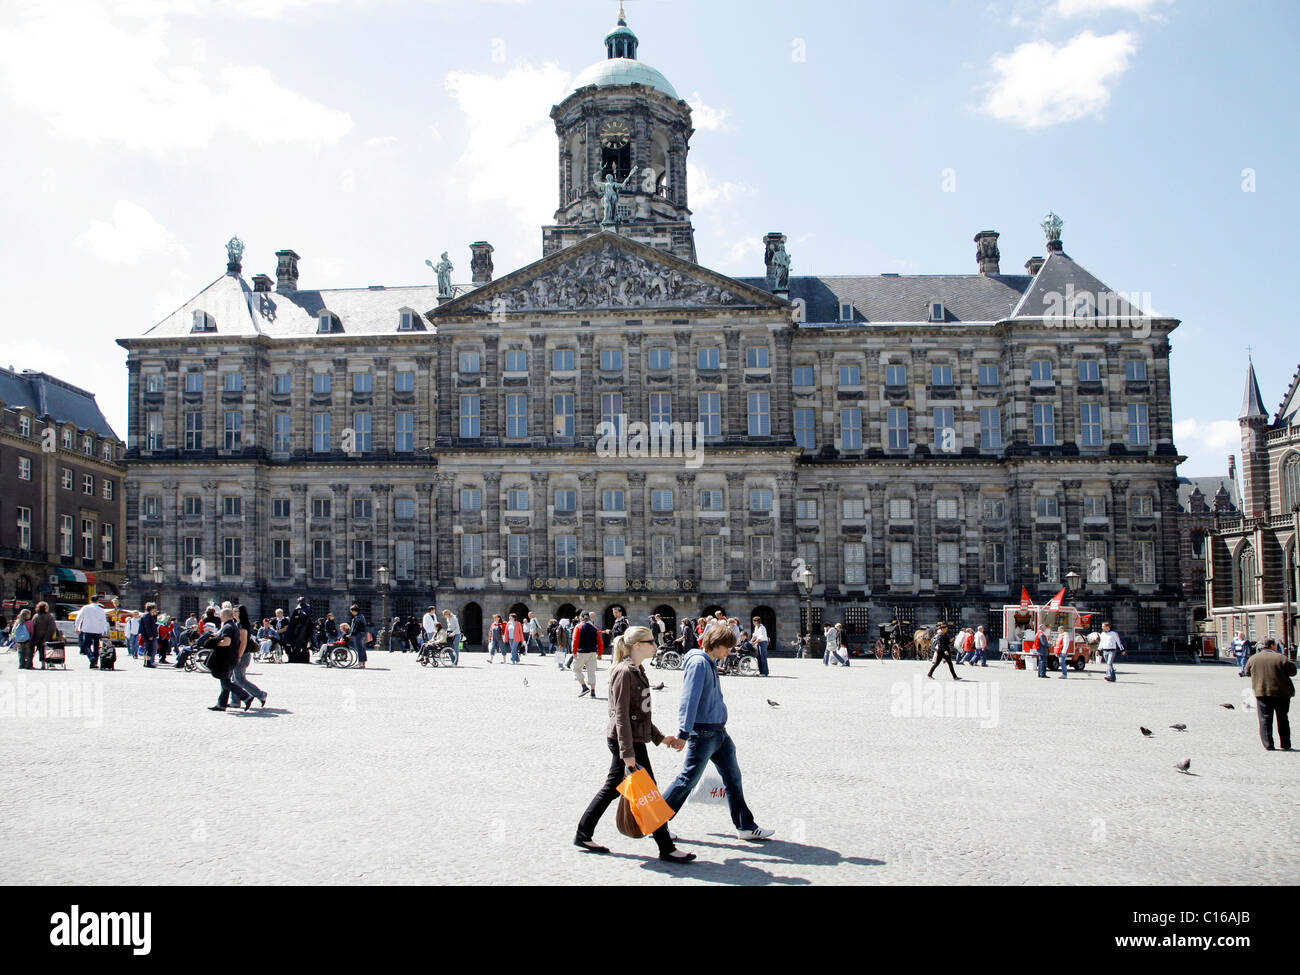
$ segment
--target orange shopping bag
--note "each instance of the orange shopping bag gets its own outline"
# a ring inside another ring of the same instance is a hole
[[[619,792],[628,802],[638,824],[647,836],[673,817],[673,812],[661,795],[656,784],[644,768],[638,768],[625,777],[617,788]]]

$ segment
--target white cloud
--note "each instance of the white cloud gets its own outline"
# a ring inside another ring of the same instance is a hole
[[[689,196],[692,210],[697,213],[701,207],[719,201],[730,203],[752,194],[754,190],[748,184],[738,181],[715,180],[703,169],[697,165],[688,161],[687,167]]]
[[[505,204],[521,222],[533,229],[553,212],[556,201],[555,177],[556,147],[554,128],[548,112],[564,93],[570,75],[553,63],[538,65],[520,62],[502,75],[455,71],[448,73],[444,85],[464,115],[467,128],[465,148],[456,165],[457,179],[464,183],[469,202]]]
[[[1157,8],[1171,4],[1174,0],[1058,0],[1053,10],[1057,15],[1068,18],[1077,17],[1089,17],[1111,12],[1118,12],[1132,14],[1146,19]]]
[[[698,91],[686,99],[691,107],[693,127],[698,131],[718,131],[730,129],[729,112],[724,109],[719,109],[706,105]]]
[[[176,254],[184,255],[185,251],[175,236],[154,218],[145,208],[129,201],[121,200],[113,208],[111,223],[93,219],[90,227],[77,238],[77,244],[104,260],[114,263],[133,264],[146,256]]]
[[[279,84],[265,67],[229,64],[212,71],[199,66],[207,63],[172,55],[168,40],[169,24],[160,16],[142,22],[122,20],[119,10],[88,1],[26,6],[17,22],[0,27],[0,84],[13,102],[46,118],[58,137],[95,144],[115,142],[133,150],[162,153],[205,148],[221,130],[234,130],[261,144],[293,142],[317,147],[337,141],[353,126],[349,114],[328,108]],[[193,43],[181,45],[193,55]]]
[[[1204,456],[1215,456],[1223,458],[1220,466],[1226,468],[1226,456],[1230,453],[1239,453],[1241,445],[1241,428],[1237,420],[1214,420],[1205,422],[1192,418],[1174,421],[1173,428],[1175,443],[1180,451],[1192,460]]]
[[[1034,128],[1067,122],[1100,112],[1109,102],[1112,86],[1127,69],[1136,50],[1135,36],[1125,30],[1101,36],[1085,31],[1059,46],[1043,40],[1024,43],[1008,55],[995,55],[991,62],[992,71],[998,76],[982,107],[985,112],[995,118],[1029,128]]]

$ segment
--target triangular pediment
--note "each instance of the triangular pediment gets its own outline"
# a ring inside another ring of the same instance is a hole
[[[1052,319],[1085,317],[1116,318],[1128,319],[1147,316],[1133,301],[1137,296],[1114,291],[1063,252],[1054,252],[1049,254],[1012,314],[1012,318],[1048,318]]]
[[[430,317],[440,319],[463,316],[592,312],[623,312],[641,310],[789,309],[789,303],[762,290],[650,246],[604,230],[430,311]]]

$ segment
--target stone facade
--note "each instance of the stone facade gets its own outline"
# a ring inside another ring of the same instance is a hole
[[[403,614],[432,602],[454,608],[474,640],[490,613],[526,607],[544,618],[621,604],[635,621],[654,611],[679,619],[716,606],[744,620],[761,615],[786,647],[805,605],[794,578],[804,564],[814,571],[813,615],[846,622],[854,643],[875,640],[877,624],[899,616],[926,623],[941,616],[988,624],[1022,589],[1050,599],[1072,568],[1088,578],[1077,602],[1114,619],[1132,647],[1186,631],[1178,533],[1160,531],[1179,512],[1169,392],[1169,335],[1178,322],[1140,315],[1065,254],[1057,232],[1028,275],[1001,274],[995,232],[977,234],[977,274],[833,277],[729,278],[696,264],[684,176],[690,107],[656,86],[621,80],[637,63],[626,56],[555,108],[562,203],[536,263],[493,280],[475,243],[474,283],[441,300],[433,287],[299,290],[297,255],[282,250],[275,294],[231,271],[143,337],[120,340],[130,353],[128,536],[134,570],[158,556],[168,569],[167,600],[242,593],[263,613],[304,591],[339,612],[350,599],[375,599],[377,566],[391,569],[393,603]],[[604,165],[645,167],[654,178],[619,195],[619,221],[601,227],[602,194],[589,177]]]

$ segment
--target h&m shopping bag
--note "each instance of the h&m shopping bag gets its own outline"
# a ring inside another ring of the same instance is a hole
[[[664,800],[654,781],[644,768],[637,768],[624,779],[617,788],[619,792],[627,801],[635,818],[643,833],[648,835],[672,818],[673,812]]]
[[[727,794],[725,786],[719,773],[713,765],[709,764],[695,787],[688,797],[688,802],[704,804],[727,804]]]

